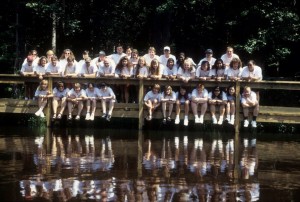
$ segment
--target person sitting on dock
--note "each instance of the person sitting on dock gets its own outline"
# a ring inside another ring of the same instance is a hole
[[[248,116],[249,118],[249,108],[253,108],[253,117],[251,122],[251,126],[254,128],[258,127],[257,126],[256,119],[258,115],[259,111],[259,104],[256,93],[252,91],[250,87],[249,86],[245,86],[241,97],[241,102],[243,110],[244,118],[244,127],[248,127],[249,123]]]
[[[190,103],[191,95],[188,91],[188,86],[182,85],[181,85],[179,90],[176,94],[176,113],[175,124],[179,124],[180,122],[180,114],[181,108],[180,110],[181,105],[184,105],[185,116],[184,117],[184,125],[187,126],[188,126],[189,119],[188,121],[189,107]]]
[[[208,94],[208,102],[210,106],[210,112],[212,116],[212,120],[213,124],[217,124],[222,125],[225,112],[225,107],[227,103],[227,97],[225,92],[221,91],[219,86],[217,86],[213,88],[213,91]],[[219,119],[217,122],[216,113],[215,115],[216,107],[219,106]]]
[[[71,89],[68,93],[67,102],[68,100],[68,111],[69,115],[68,116],[68,120],[72,120],[72,112],[74,108],[74,106],[78,105],[78,110],[77,115],[75,119],[78,120],[80,119],[80,117],[83,107],[83,102],[86,98],[86,94],[84,90],[81,88],[81,84],[79,83],[75,83],[73,89]]]
[[[44,107],[47,105],[48,99],[49,98],[53,97],[53,95],[51,91],[49,91],[48,86],[48,81],[46,80],[42,80],[40,83],[40,84],[35,93],[35,97],[36,97],[38,101],[38,105],[39,109],[35,114],[36,116],[40,116],[40,117],[44,118],[45,116],[43,112]]]
[[[174,104],[176,100],[176,93],[173,91],[171,86],[166,86],[164,91],[161,95],[161,102],[162,106],[163,120],[163,124],[166,124],[167,120],[169,122],[171,122],[171,116],[173,109]],[[168,104],[168,116],[166,116],[167,106]]]
[[[154,84],[151,91],[150,91],[145,95],[144,100],[145,106],[147,107],[148,111],[148,115],[146,119],[149,121],[152,120],[152,114],[155,109],[160,105],[160,97],[161,95],[159,91],[160,91],[160,85],[158,84]]]
[[[99,87],[98,95],[98,99],[100,99],[101,100],[102,108],[103,113],[102,118],[106,118],[107,121],[110,121],[114,107],[114,103],[116,102],[116,98],[115,94],[112,89],[113,88],[108,87],[106,83],[101,83]],[[106,104],[108,103],[109,104],[108,109],[108,114],[107,111]]]
[[[57,85],[53,90],[53,98],[52,102],[53,114],[53,119],[61,119],[62,116],[66,106],[67,102],[67,94],[69,90],[68,88],[65,88],[65,84],[63,82],[59,81],[58,83],[57,81]],[[60,110],[57,116],[57,110],[58,106],[60,106]]]
[[[85,91],[86,91],[86,97],[87,95],[86,102],[86,108],[87,110],[85,120],[89,120],[93,121],[94,119],[96,108],[96,106],[98,94],[99,89],[92,83],[88,83],[87,87]]]
[[[236,94],[235,87],[232,85],[227,88],[227,101],[226,112],[227,116],[226,117],[226,122],[227,120],[229,124],[234,125],[235,119],[235,113],[236,109],[235,105],[236,99]]]
[[[203,84],[198,84],[196,88],[192,92],[192,98],[191,105],[193,113],[195,117],[195,123],[201,123],[201,125],[204,121],[204,116],[206,112],[207,109],[208,93]],[[200,113],[200,118],[198,115],[198,106],[199,104],[201,108]]]

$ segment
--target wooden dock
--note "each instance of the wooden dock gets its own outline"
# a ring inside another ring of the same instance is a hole
[[[138,103],[131,103],[127,104],[123,103],[116,103],[113,113],[113,117],[132,118],[138,119],[139,123],[138,129],[142,129],[145,119],[145,111],[143,103],[144,93],[144,88],[150,86],[157,82],[160,86],[171,85],[172,87],[179,86],[183,83],[179,81],[171,81],[163,79],[159,80],[118,79],[98,78],[77,78],[47,77],[50,90],[53,87],[55,82],[60,81],[64,81],[70,83],[76,83],[74,82],[84,83],[91,82],[96,83],[105,82],[112,85],[117,84],[121,85],[124,84],[136,85],[139,90],[138,95]],[[227,87],[234,84],[237,92],[237,99],[236,103],[237,109],[235,127],[236,131],[238,131],[240,126],[240,120],[242,120],[242,112],[240,106],[240,89],[247,85],[251,87],[254,91],[259,90],[285,90],[294,91],[299,94],[300,88],[300,81],[273,81],[247,82],[238,82],[224,81],[220,82],[212,81],[205,81],[193,80],[188,85],[193,89],[197,83],[203,83],[207,89],[217,85],[221,87]],[[260,111],[256,121],[260,122],[283,123],[300,124],[300,107],[278,106],[260,106]],[[0,98],[0,113],[26,113],[32,114],[36,112],[38,108],[37,105],[37,101],[6,98]],[[29,76],[23,77],[18,75],[0,74],[0,84],[23,84],[26,82],[39,82],[38,78]],[[50,126],[51,118],[51,107],[46,107],[46,115],[47,125]],[[162,112],[158,109],[153,115],[153,119],[162,119]],[[96,116],[101,116],[101,107],[99,102],[97,106]],[[205,116],[205,120],[211,120],[209,109]],[[193,121],[194,117],[190,109],[189,119]],[[174,120],[175,116],[175,112],[173,112],[172,117]],[[85,116],[85,111],[83,111],[81,115]],[[126,106],[129,110],[125,110]],[[180,116],[184,116],[182,112]],[[272,103],[271,98],[269,103]],[[64,112],[67,113],[67,108]],[[277,105],[281,103],[276,103]]]

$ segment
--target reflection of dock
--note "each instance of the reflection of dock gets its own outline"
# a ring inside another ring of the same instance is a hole
[[[60,80],[64,80],[68,79],[68,82],[102,82],[104,81],[111,85],[116,84],[128,84],[139,87],[138,97],[139,103],[131,103],[126,105],[123,103],[116,103],[115,108],[113,113],[113,117],[128,118],[134,118],[139,120],[138,128],[142,130],[144,119],[144,108],[143,103],[144,91],[144,87],[154,85],[152,80],[122,79],[88,78],[72,78],[48,77],[49,88],[53,88],[53,82]],[[237,119],[242,116],[241,110],[239,108],[239,93],[242,87],[246,85],[251,87],[255,90],[279,90],[300,91],[300,82],[294,81],[264,81],[251,83],[247,82],[240,82],[222,81],[221,83],[217,83],[214,81],[201,81],[208,88],[218,85],[221,87],[227,87],[230,85],[235,85],[238,94],[237,103],[237,110],[236,115]],[[260,113],[257,120],[259,122],[286,123],[300,123],[300,108],[296,107],[260,106]],[[37,109],[37,105],[36,101],[28,101],[12,99],[0,99],[0,113],[34,113]],[[6,75],[2,74],[0,77],[0,83],[8,83],[10,84],[15,83],[24,84],[25,81],[38,82],[38,79],[34,77],[21,77],[17,75]],[[176,87],[180,86],[182,82],[176,81],[171,81],[162,79],[154,82],[161,84],[161,86],[170,85]],[[163,117],[159,109],[158,112],[154,113],[153,118],[160,119]],[[48,126],[50,126],[50,118],[51,111],[48,107],[48,112],[46,113]],[[191,90],[199,81],[194,80],[189,83]],[[95,115],[101,115],[100,103]],[[209,120],[211,119],[208,111],[204,119]],[[193,120],[194,116],[190,113],[189,119]],[[235,127],[237,131],[239,127]],[[125,106],[128,110],[125,110]],[[82,115],[85,115],[84,111]],[[175,117],[174,113],[172,117]],[[239,125],[239,122],[235,123]]]

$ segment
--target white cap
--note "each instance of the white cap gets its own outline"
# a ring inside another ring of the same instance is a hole
[[[170,47],[169,46],[165,46],[164,49],[165,50],[166,50],[170,51]]]

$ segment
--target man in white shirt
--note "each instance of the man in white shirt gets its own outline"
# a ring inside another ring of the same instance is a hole
[[[164,49],[164,54],[160,56],[159,60],[162,65],[164,65],[164,67],[166,67],[168,59],[171,58],[173,58],[174,62],[175,65],[176,63],[176,58],[175,56],[171,54],[170,48],[169,46],[165,46]]]
[[[208,61],[210,65],[211,68],[214,64],[216,60],[217,59],[213,57],[213,53],[212,49],[207,49],[205,52],[205,56],[206,54],[205,58],[201,59],[199,63],[198,64],[199,67],[203,61]]]
[[[127,55],[122,51],[124,51],[122,45],[118,45],[116,48],[116,53],[112,54],[107,57],[111,58],[114,62],[116,64],[118,64],[121,58]]]
[[[261,81],[263,77],[262,76],[262,71],[261,67],[257,66],[254,61],[255,60],[250,60],[247,65],[248,66],[243,67],[241,75],[242,80],[249,81]]]
[[[234,54],[234,51],[232,47],[228,46],[225,54],[222,55],[221,58],[223,61],[223,63],[227,66],[225,67],[229,67],[230,63],[233,58],[238,58],[239,60],[239,56],[236,54]]]

